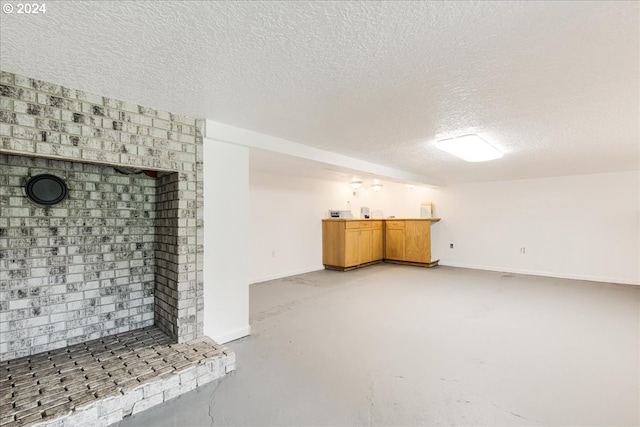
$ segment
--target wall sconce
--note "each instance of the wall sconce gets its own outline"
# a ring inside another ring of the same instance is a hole
[[[360,188],[362,186],[363,182],[364,181],[358,180],[352,180],[350,184],[353,189],[356,190]]]
[[[376,179],[372,185],[371,184],[371,189],[376,192],[380,191],[382,189],[383,185],[377,180]]]

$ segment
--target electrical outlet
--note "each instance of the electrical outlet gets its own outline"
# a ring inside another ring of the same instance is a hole
[[[449,246],[452,250],[454,248],[454,244],[452,243],[450,243]]]
[[[526,248],[525,247],[521,247],[520,249],[520,253],[523,254],[527,253],[526,252]]]

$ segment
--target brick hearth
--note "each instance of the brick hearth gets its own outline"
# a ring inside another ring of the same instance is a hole
[[[177,344],[155,327],[149,327],[0,363],[2,374],[0,381],[0,427],[36,425],[42,427],[88,425],[107,425],[117,422],[125,416],[142,411],[194,389],[198,386],[215,380],[235,369],[235,356],[233,352],[206,337],[184,343]]]

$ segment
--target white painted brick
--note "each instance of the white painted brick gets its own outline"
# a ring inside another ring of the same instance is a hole
[[[161,138],[166,139],[168,135],[168,133],[167,131],[163,129],[153,128],[149,128],[149,135],[157,138]]]
[[[108,426],[122,420],[123,416],[123,411],[120,409],[113,412],[99,417],[98,420],[99,425],[104,426]]]
[[[211,373],[213,369],[213,364],[211,363],[201,363],[203,364],[199,364],[196,368],[196,375],[197,377]]]
[[[170,130],[172,124],[168,121],[156,118],[154,118],[152,122],[152,126],[155,128],[162,129],[166,131]]]
[[[29,78],[28,77],[16,74],[15,76],[14,74],[14,82],[16,86],[28,87],[29,89],[31,86],[31,82]]]
[[[139,401],[134,404],[132,412],[132,416],[138,413],[160,404],[164,402],[164,397],[163,393],[159,393]]]
[[[182,394],[189,392],[197,387],[197,383],[196,379],[191,380],[191,381],[184,384],[181,384],[178,386],[165,391],[164,394],[164,400],[166,401],[174,398]]]
[[[195,144],[195,136],[191,135],[181,134],[179,134],[178,140],[184,143]]]
[[[77,98],[84,101],[95,104],[99,105],[103,105],[104,102],[103,97],[98,95],[77,90],[76,93]]]
[[[208,383],[220,378],[224,375],[218,370],[214,371],[212,371],[207,373],[203,375],[198,376],[196,380],[197,382],[197,386],[200,387],[200,386]]]
[[[29,300],[23,299],[25,300],[15,300],[9,301],[9,309],[12,310],[18,310],[27,308],[30,304]]]
[[[140,125],[149,126],[149,127],[153,125],[153,120],[152,118],[137,114],[131,114],[130,117],[130,121],[133,123]],[[128,139],[127,142],[129,142]]]
[[[172,375],[167,378],[161,381],[156,381],[144,387],[143,391],[144,393],[144,398],[146,398],[176,387],[180,385],[180,377],[177,375]]]
[[[85,406],[80,410],[76,409],[67,419],[64,425],[66,427],[83,427],[91,425],[99,418],[97,404],[93,401],[89,406]]]
[[[116,396],[105,399],[99,401],[97,407],[98,415],[103,416],[123,408],[124,406],[124,395],[118,395]]]
[[[236,356],[235,352],[229,351],[230,350],[225,350],[225,356],[223,359],[224,363],[235,363],[236,361]]]
[[[193,126],[195,125],[195,119],[185,116],[173,114],[170,115],[172,121],[177,122],[188,125]]]
[[[75,135],[81,135],[82,133],[82,128],[80,125],[73,123],[67,123],[66,125],[66,129],[67,133]]]
[[[42,336],[37,336],[32,338],[31,346],[38,346],[46,344],[49,342],[48,336],[44,336],[40,335]]]
[[[132,408],[134,407],[135,403],[143,399],[143,388],[137,388],[137,389],[129,391],[123,395],[120,403],[124,413],[131,413]]]
[[[61,417],[48,421],[32,424],[33,427],[66,427],[70,425],[69,420],[70,416],[68,414],[67,416]]]
[[[2,71],[0,71],[0,83],[9,84],[14,84],[15,79],[14,78],[14,74],[8,72]]]
[[[196,369],[196,367],[193,367],[189,369],[181,372],[180,375],[180,383],[182,384],[186,384],[192,381],[196,378],[198,373]]]

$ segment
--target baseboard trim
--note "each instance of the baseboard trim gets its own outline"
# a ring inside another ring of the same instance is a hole
[[[287,277],[323,270],[324,268],[322,265],[314,267],[296,270],[284,273],[279,273],[277,274],[264,276],[252,279],[250,279],[249,284],[254,284]]]
[[[216,343],[220,344],[224,344],[250,335],[251,331],[251,327],[250,324],[245,326],[238,329],[221,334],[215,335],[211,337]]]
[[[441,260],[439,265],[461,268],[475,269],[479,270],[501,272],[548,277],[557,278],[578,280],[600,282],[622,284],[640,286],[640,282],[626,279],[605,277],[578,275],[541,271],[521,269],[506,267],[493,267],[443,261]]]

